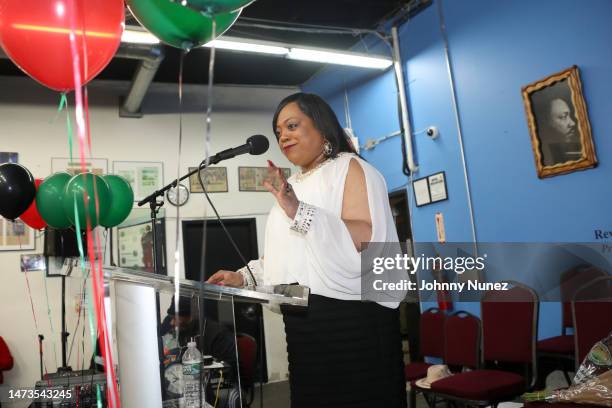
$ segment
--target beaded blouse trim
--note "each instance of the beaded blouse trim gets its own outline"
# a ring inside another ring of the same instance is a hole
[[[290,226],[290,229],[304,235],[308,233],[309,229],[310,229],[315,215],[317,210],[315,206],[310,205],[300,201],[296,214]]]
[[[311,175],[324,166],[349,153],[344,152],[340,152],[337,156],[333,158],[329,158],[318,164],[318,165],[311,169],[305,172],[301,173],[297,173],[295,177],[295,182],[299,182],[298,183],[302,181]]]

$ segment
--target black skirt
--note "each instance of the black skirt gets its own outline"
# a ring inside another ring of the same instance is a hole
[[[340,300],[310,294],[309,307],[304,309],[282,306],[287,341],[292,408],[406,408],[406,390],[398,311],[370,302]]]

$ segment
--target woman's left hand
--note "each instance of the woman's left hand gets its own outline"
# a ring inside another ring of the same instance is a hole
[[[286,179],[281,169],[277,167],[268,159],[268,177],[263,183],[267,190],[274,195],[281,208],[283,209],[288,217],[292,219],[295,217],[299,205],[299,201],[293,189]]]

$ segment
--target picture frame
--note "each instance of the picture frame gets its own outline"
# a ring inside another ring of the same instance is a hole
[[[21,272],[43,272],[47,270],[46,263],[46,257],[42,254],[22,254],[20,257],[20,266]]]
[[[26,251],[35,249],[35,230],[30,227],[20,220],[10,221],[0,216],[0,251]]]
[[[424,206],[431,203],[431,198],[429,186],[428,177],[424,177],[414,180],[413,181],[413,190],[415,198],[415,203],[417,207]]]
[[[51,174],[64,171],[72,175],[78,174],[82,172],[80,159],[77,157],[73,157],[72,159],[63,157],[59,157],[55,158],[51,158]],[[108,159],[102,158],[89,158],[85,160],[86,171],[91,172],[97,175],[104,175],[108,173]]]
[[[228,192],[228,186],[227,167],[210,167],[200,170],[200,173],[204,182],[208,193],[215,193]],[[189,177],[190,193],[205,193],[199,181],[197,172]],[[190,172],[195,171],[198,167],[189,167],[188,171]]]
[[[164,181],[163,162],[133,161],[113,161],[113,174],[123,177],[130,183],[134,193],[134,202],[138,202],[152,193],[160,189],[163,185]]]
[[[446,172],[442,171],[428,176],[427,181],[430,195],[431,203],[434,203],[447,200],[448,196],[445,173]]]
[[[268,175],[268,167],[238,167],[239,191],[246,192],[266,192],[268,191],[263,184]],[[291,168],[281,168],[286,179],[289,178],[291,174]]]
[[[578,67],[574,66],[522,87],[522,94],[537,172],[539,178],[549,177],[595,167],[597,162],[585,100],[583,94]]]
[[[16,152],[0,152],[0,164],[5,163],[17,163],[20,161],[18,160],[19,154]]]

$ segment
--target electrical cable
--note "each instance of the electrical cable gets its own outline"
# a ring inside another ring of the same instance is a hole
[[[220,387],[223,382],[223,370],[220,370],[220,378],[217,385],[216,398],[215,396],[214,408],[216,408],[218,403]]]
[[[256,282],[254,275],[251,269],[248,264],[247,260],[241,252],[225,225],[217,210],[212,201],[206,189],[200,170],[197,174],[198,174],[198,180],[202,188],[206,198],[222,228],[225,234],[229,240],[235,251],[245,265],[250,275],[254,282]],[[200,168],[204,165],[204,161],[200,164]]]

